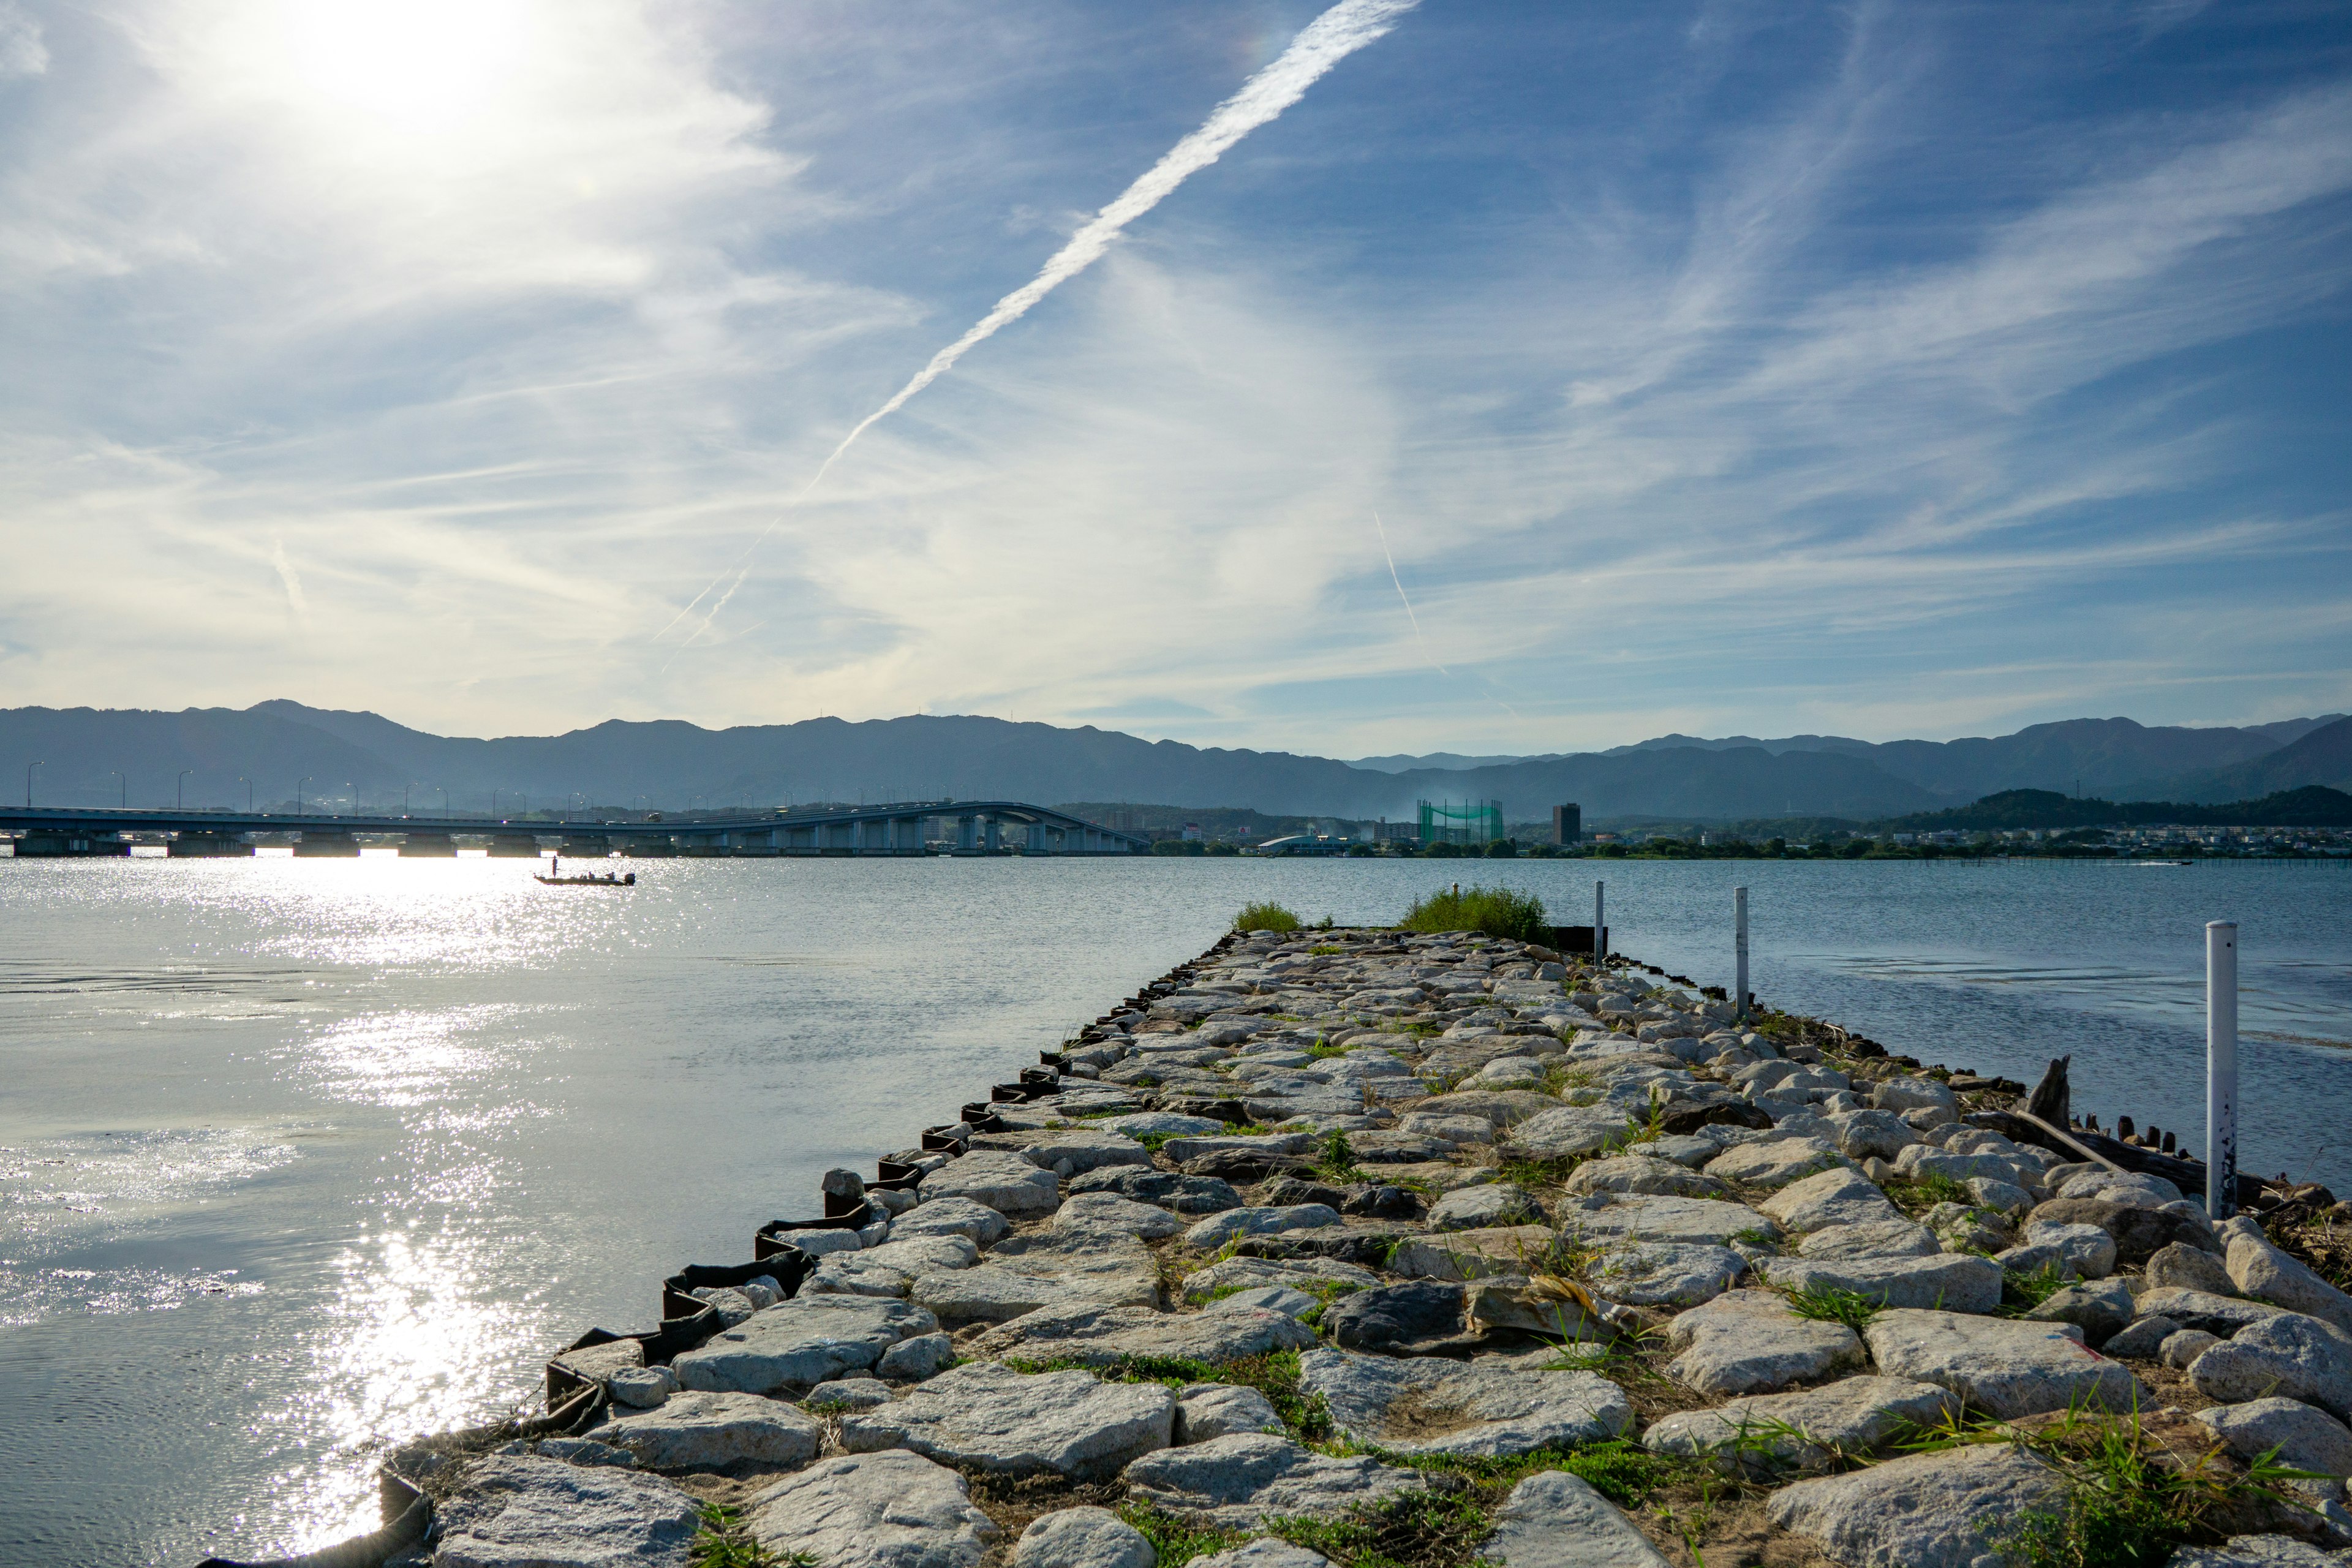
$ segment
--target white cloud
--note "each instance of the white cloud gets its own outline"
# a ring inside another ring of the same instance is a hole
[[[0,81],[39,76],[47,72],[50,60],[39,23],[9,0],[0,0]]]

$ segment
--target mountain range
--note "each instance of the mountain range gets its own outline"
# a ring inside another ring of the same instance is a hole
[[[599,806],[676,809],[865,799],[1010,798],[1038,802],[1125,801],[1360,819],[1412,817],[1417,800],[1501,800],[1511,821],[1541,819],[1554,803],[1578,802],[1587,820],[1638,815],[1720,820],[1811,816],[1865,819],[1937,810],[2011,789],[2041,789],[2122,800],[2229,801],[2315,784],[2352,788],[2352,719],[2337,714],[2246,727],[2147,727],[2125,718],[2066,720],[1998,737],[1876,743],[1833,736],[1704,738],[1675,734],[1601,752],[1505,758],[1444,753],[1342,760],[1271,752],[1205,748],[1097,730],[971,717],[918,716],[856,722],[829,719],[712,731],[677,721],[604,723],[555,736],[478,739],[436,736],[375,715],[271,700],[241,710],[0,709],[0,781],[26,775],[40,805],[269,805],[296,801],[471,812]]]

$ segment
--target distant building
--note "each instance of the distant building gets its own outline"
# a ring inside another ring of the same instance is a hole
[[[1572,803],[1553,806],[1552,811],[1552,840],[1557,845],[1572,845],[1581,840],[1580,805]]]
[[[1185,842],[1201,842],[1203,836],[1202,827],[1197,823],[1187,823],[1182,826],[1181,839]]]

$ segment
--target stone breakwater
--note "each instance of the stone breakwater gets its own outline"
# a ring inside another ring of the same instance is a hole
[[[687,1269],[668,1282],[657,1331],[590,1334],[551,1362],[546,1416],[412,1444],[388,1461],[388,1487],[414,1504],[366,1560],[464,1567],[769,1562],[847,1568],[1280,1568],[1381,1561],[1427,1568],[1832,1563],[1853,1568],[1985,1568],[2042,1561],[2017,1531],[2079,1506],[2085,1432],[2126,1423],[2157,1469],[2200,1465],[2227,1503],[2182,1525],[2177,1568],[2352,1562],[2352,1301],[2239,1216],[2218,1226],[2168,1182],[2019,1136],[2015,1086],[1926,1068],[1778,1014],[1750,1031],[1725,1001],[1484,936],[1332,931],[1239,935],[1157,983],[865,1177],[828,1173],[823,1218],[765,1226],[751,1263]],[[2267,1454],[2308,1474],[2257,1496],[2230,1484]]]

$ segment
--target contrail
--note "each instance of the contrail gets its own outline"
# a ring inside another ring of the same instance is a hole
[[[1192,174],[1213,163],[1251,132],[1274,120],[1345,58],[1386,35],[1420,0],[1342,0],[1304,28],[1277,59],[1261,70],[1122,194],[1077,231],[1029,283],[1009,294],[963,336],[940,352],[897,394],[853,428],[819,467],[813,478],[728,569],[733,573],[814,489],[862,435],[948,372],[967,352],[1025,313],[1055,288],[1096,262],[1125,227],[1152,209]],[[688,645],[708,629],[742,579],[739,576],[686,641]],[[728,576],[724,571],[656,637],[667,634]]]
[[[1429,652],[1415,614],[1399,577],[1381,519],[1376,510],[1372,514],[1392,580],[1415,633],[1416,639],[1426,661],[1440,673],[1450,678],[1450,672],[1438,663]]]

